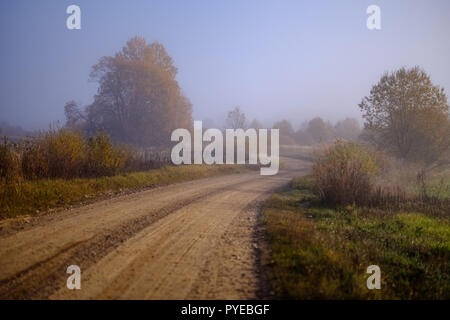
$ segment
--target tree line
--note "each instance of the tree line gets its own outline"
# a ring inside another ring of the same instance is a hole
[[[177,128],[192,129],[192,105],[182,92],[175,78],[177,71],[172,59],[161,44],[155,43],[148,44],[143,38],[135,37],[128,41],[121,51],[112,56],[102,57],[92,68],[90,78],[98,83],[99,87],[92,104],[82,108],[72,101],[65,104],[66,126],[83,132],[89,136],[101,131],[107,133],[113,141],[143,147],[168,145],[171,132]],[[383,74],[379,82],[372,87],[368,95],[364,97],[359,105],[364,121],[363,129],[355,118],[347,118],[333,124],[319,117],[304,123],[300,129],[294,130],[290,121],[282,120],[274,123],[272,127],[280,129],[280,144],[290,144],[309,145],[330,141],[338,138],[346,140],[357,140],[370,144],[399,158],[427,163],[448,162],[450,146],[450,131],[449,108],[444,89],[432,83],[429,75],[419,67],[403,68]],[[249,124],[243,111],[238,106],[228,113],[225,123],[226,128],[262,128],[261,122],[254,120]]]
[[[336,139],[353,140],[357,140],[361,133],[361,127],[359,121],[354,118],[346,118],[333,125],[330,121],[325,120],[320,117],[316,117],[308,121],[304,122],[299,129],[295,130],[290,121],[286,120],[276,121],[270,128],[279,129],[280,135],[280,143],[283,144],[313,145],[314,144],[328,142]],[[225,123],[225,127],[233,129],[242,128],[242,129],[251,128],[257,129],[264,128],[263,124],[255,118],[249,124],[245,114],[238,105],[233,110],[229,111]]]
[[[444,88],[433,84],[429,75],[418,66],[408,69],[404,67],[392,72],[387,72],[383,74],[379,82],[372,87],[368,96],[364,97],[359,105],[364,121],[363,129],[356,119],[349,118],[339,121],[334,125],[318,117],[304,123],[300,129],[294,130],[291,123],[285,119],[274,123],[272,127],[280,130],[280,144],[289,144],[310,145],[327,142],[337,139],[356,141],[368,144],[383,152],[408,161],[421,163],[427,166],[445,166],[450,165],[450,109]],[[240,127],[245,128],[247,124],[245,114],[237,107],[228,113],[226,124],[233,128]],[[263,127],[256,119],[247,126],[255,129]]]

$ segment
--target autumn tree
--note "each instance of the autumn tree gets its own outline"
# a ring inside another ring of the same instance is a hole
[[[94,98],[94,102],[85,109],[85,129],[89,135],[101,130],[108,133],[113,141],[141,146],[163,146],[170,143],[170,133],[177,128],[185,128],[190,129],[192,125],[192,107],[188,99],[183,95],[175,78],[178,69],[173,65],[172,58],[168,55],[164,47],[158,43],[147,44],[144,38],[135,37],[128,41],[121,51],[112,56],[103,57],[92,68],[90,77],[99,84],[98,91]],[[75,104],[70,103],[66,105],[67,122],[72,124],[79,115]]]
[[[365,120],[365,134],[367,139],[379,147],[392,152],[396,155],[405,159],[430,163],[437,161],[448,152],[450,145],[449,107],[447,103],[447,99],[443,88],[433,85],[428,74],[418,67],[410,69],[403,68],[391,73],[385,73],[377,84],[372,87],[369,96],[364,97],[359,105]]]

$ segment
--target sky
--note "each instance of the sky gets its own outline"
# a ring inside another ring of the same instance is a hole
[[[92,102],[97,89],[96,83],[89,81],[90,68],[103,56],[112,55],[123,47],[128,39],[135,36],[142,36],[149,42],[158,41],[164,45],[178,70],[177,79],[184,93],[192,101],[194,120],[211,119],[217,123],[224,119],[227,111],[238,104],[250,120],[256,118],[268,125],[283,118],[288,119],[297,127],[303,122],[317,116],[333,121],[349,116],[360,118],[358,104],[384,72],[403,67],[421,66],[430,75],[433,82],[445,88],[448,95],[450,88],[450,0],[398,0],[394,1],[364,0],[295,1],[281,0],[196,0],[184,1],[54,0],[29,1],[19,0],[1,0],[0,5],[0,120],[29,129],[45,128],[53,121],[64,121],[63,105],[72,99],[84,106]],[[81,30],[68,30],[66,26],[66,8],[73,3],[81,8]],[[367,7],[374,4],[381,8],[381,30],[370,30],[366,27]]]

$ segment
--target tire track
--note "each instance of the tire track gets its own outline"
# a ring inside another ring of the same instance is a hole
[[[254,246],[258,207],[268,194],[289,181],[294,169],[304,168],[309,165],[297,160],[287,159],[288,167],[274,177],[263,177],[256,172],[202,179],[139,192],[91,204],[69,211],[37,218],[24,230],[6,229],[0,237],[0,299],[7,299],[112,299],[143,298],[176,299],[189,298],[226,299],[255,298],[258,290],[258,274],[257,257]],[[66,268],[73,264],[78,265],[82,272],[82,290],[66,290]]]
[[[58,289],[58,285],[64,284],[67,277],[65,272],[68,265],[74,264],[79,266],[84,270],[93,265],[103,257],[127,240],[156,221],[183,207],[215,194],[223,192],[233,187],[242,183],[241,181],[227,186],[211,190],[207,192],[189,199],[172,204],[168,204],[164,208],[150,212],[146,215],[135,219],[132,219],[110,231],[106,234],[100,234],[92,237],[88,240],[75,242],[66,247],[49,257],[32,265],[26,269],[21,271],[14,275],[0,281],[0,299],[45,299]],[[251,180],[258,179],[254,176]]]

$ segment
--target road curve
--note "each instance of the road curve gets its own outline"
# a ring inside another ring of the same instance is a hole
[[[258,209],[263,200],[275,189],[287,183],[293,175],[299,174],[308,167],[308,163],[291,159],[284,159],[285,168],[276,176],[260,176],[258,171],[203,179],[152,189],[97,202],[74,209],[38,217],[21,225],[21,229],[4,226],[0,235],[0,299],[246,299],[257,298],[258,286],[258,273],[255,253],[257,246],[254,232],[258,217]],[[78,265],[81,270],[81,290],[69,290],[66,285],[67,277],[66,269],[69,265]]]

